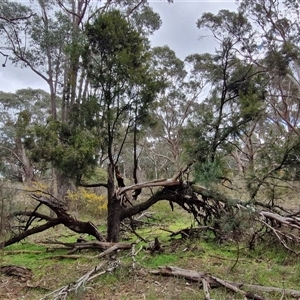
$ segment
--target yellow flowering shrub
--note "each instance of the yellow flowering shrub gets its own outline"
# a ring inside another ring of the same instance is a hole
[[[94,192],[88,191],[84,188],[83,187],[79,187],[76,191],[70,192],[72,191],[68,191],[67,197],[70,202],[72,206],[76,207],[76,209],[82,211],[95,217],[99,217],[101,215],[105,214],[107,210],[107,200],[106,196],[102,195],[98,195]]]

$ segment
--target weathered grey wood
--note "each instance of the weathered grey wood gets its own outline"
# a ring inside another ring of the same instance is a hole
[[[245,298],[252,299],[261,300],[265,299],[263,296],[252,293],[253,292],[264,292],[273,293],[271,292],[280,293],[284,292],[287,295],[291,296],[295,298],[300,298],[300,290],[288,289],[266,286],[255,285],[239,283],[227,281],[211,275],[204,272],[200,272],[192,270],[184,269],[171,266],[164,266],[166,267],[161,267],[157,270],[152,270],[148,271],[152,274],[167,276],[181,277],[193,282],[203,283],[203,279],[210,287],[224,287],[229,289],[237,293],[242,294]],[[206,287],[203,287],[205,293],[206,295]]]

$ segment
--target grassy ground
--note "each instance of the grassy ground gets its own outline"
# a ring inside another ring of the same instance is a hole
[[[258,285],[272,286],[282,288],[300,289],[300,258],[284,250],[278,245],[260,245],[254,251],[250,251],[242,245],[230,244],[218,244],[210,238],[204,236],[196,239],[170,239],[170,233],[165,229],[175,231],[190,226],[192,221],[190,217],[177,208],[172,213],[167,202],[162,202],[155,205],[152,210],[154,219],[148,219],[154,225],[141,228],[137,232],[151,242],[157,236],[163,247],[163,252],[151,254],[146,248],[147,244],[140,242],[134,248],[138,250],[145,246],[135,257],[136,261],[134,266],[130,251],[126,250],[120,251],[115,257],[121,261],[121,266],[111,273],[105,274],[88,283],[85,290],[75,295],[71,295],[67,299],[80,299],[84,300],[101,299],[130,299],[134,300],[143,299],[151,300],[160,299],[178,299],[183,300],[204,299],[204,294],[199,284],[191,283],[179,278],[162,277],[150,274],[148,270],[168,265],[199,271],[204,271],[223,279],[232,281]],[[28,239],[24,242],[0,250],[0,265],[16,265],[30,268],[33,274],[32,278],[28,280],[0,275],[0,299],[5,300],[22,299],[31,300],[40,299],[45,295],[58,288],[74,281],[99,264],[100,260],[83,258],[86,256],[97,255],[96,251],[81,251],[82,258],[76,259],[68,259],[59,257],[59,255],[66,254],[68,250],[41,243],[47,239],[58,240],[66,242],[75,242],[78,236],[60,226]],[[243,299],[243,297],[224,289],[211,289],[211,299]],[[281,294],[265,294],[266,299],[292,299]],[[124,241],[133,241],[137,240],[135,235],[125,232],[123,236]]]

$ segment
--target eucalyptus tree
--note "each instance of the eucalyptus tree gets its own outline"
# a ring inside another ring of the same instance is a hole
[[[185,60],[192,65],[192,73],[202,77],[209,85],[206,90],[207,94],[203,96],[199,105],[196,116],[186,129],[187,146],[191,159],[195,161],[196,177],[200,175],[202,181],[213,181],[224,177],[224,160],[232,149],[232,145],[243,128],[259,115],[264,98],[264,79],[261,72],[251,62],[244,59],[241,54],[251,52],[255,47],[252,26],[242,13],[231,12],[226,10],[222,10],[216,15],[209,13],[204,13],[197,23],[198,28],[205,28],[213,35],[219,46],[214,54],[196,54],[188,56]]]
[[[113,199],[115,190],[114,175],[116,167],[129,136],[136,140],[138,132],[147,116],[146,111],[152,101],[157,89],[157,81],[149,67],[150,56],[147,50],[149,43],[144,37],[160,26],[160,17],[150,9],[148,3],[139,1],[117,2],[108,2],[101,6],[101,2],[83,1],[37,1],[28,6],[13,4],[7,0],[4,12],[14,12],[13,7],[29,12],[30,18],[26,20],[21,19],[16,23],[5,22],[7,17],[1,18],[5,48],[11,56],[12,62],[29,68],[48,83],[51,97],[52,111],[52,119],[48,119],[47,124],[38,124],[24,140],[31,153],[32,160],[46,163],[50,162],[60,176],[71,178],[78,184],[82,183],[83,177],[88,175],[96,165],[108,163],[108,181],[103,185],[107,187],[109,200],[108,233],[109,239],[118,239],[120,220],[116,215],[121,204]],[[111,10],[114,5],[122,10],[123,16],[117,11]],[[61,108],[57,106],[58,95],[62,100]]]
[[[222,169],[213,163],[217,157],[227,154],[233,155],[245,177],[250,198],[255,199],[263,186],[271,191],[282,177],[289,162],[296,160],[295,152],[299,145],[298,128],[299,121],[297,74],[296,70],[298,47],[297,49],[298,26],[293,13],[288,17],[287,11],[281,15],[281,11],[288,7],[278,1],[248,1],[241,2],[238,12],[220,11],[217,15],[209,14],[204,14],[197,24],[209,30],[221,47],[214,55],[191,56],[190,59],[195,61],[195,66],[205,75],[210,76],[212,84],[212,92],[201,105],[201,112],[198,123],[192,124],[196,146],[192,146],[191,150],[201,154],[197,159],[201,162],[199,175],[207,172],[210,178],[214,175],[222,178]],[[209,156],[209,165],[205,164]]]
[[[34,164],[31,158],[31,154],[29,149],[26,149],[25,141],[28,134],[28,130],[34,126],[34,124],[46,124],[47,117],[51,116],[50,95],[42,90],[23,89],[17,91],[14,93],[8,93],[0,92],[0,113],[1,117],[0,126],[1,130],[0,141],[1,157],[4,169],[2,171],[6,177],[13,179],[18,178],[25,181],[26,183],[30,183],[36,174],[34,173],[41,171],[40,165]]]
[[[176,171],[181,169],[185,163],[183,159],[183,149],[182,145],[183,139],[183,129],[189,120],[193,119],[193,113],[198,105],[197,102],[203,88],[204,84],[200,78],[195,78],[194,74],[190,72],[188,63],[181,60],[176,56],[175,52],[167,46],[156,47],[151,50],[152,54],[153,66],[163,84],[163,87],[157,97],[154,113],[155,126],[155,130],[150,130],[147,136],[147,141],[148,147],[144,147],[147,154],[144,160],[151,158],[156,170],[156,177],[158,170],[157,166],[160,166],[160,176],[169,176]]]
[[[282,195],[282,189],[278,186],[278,182],[284,179],[292,180],[296,173],[298,173],[299,125],[299,49],[299,34],[300,30],[299,23],[299,12],[297,8],[297,3],[293,1],[262,1],[261,0],[240,2],[239,11],[252,20],[257,42],[257,51],[253,55],[249,55],[249,59],[268,75],[269,79],[268,84],[266,87],[267,92],[266,103],[266,117],[263,123],[259,126],[263,129],[259,131],[264,137],[260,139],[259,148],[257,155],[256,173],[252,177],[252,183],[253,196],[257,193],[260,187],[264,187],[264,191],[269,191],[275,199],[276,193]]]
[[[69,117],[74,105],[80,105],[82,99],[87,97],[89,83],[86,70],[82,68],[82,59],[81,54],[85,42],[84,25],[95,16],[100,15],[112,7],[118,7],[125,13],[127,18],[138,25],[139,30],[145,34],[149,34],[160,26],[160,18],[150,7],[147,2],[133,1],[108,2],[94,1],[51,1],[47,0],[33,1],[27,5],[23,3],[4,0],[1,4],[0,21],[0,30],[2,43],[1,50],[5,58],[9,57],[9,61],[17,66],[24,67],[30,69],[48,84],[51,97],[51,108],[52,119],[56,125],[51,124],[44,130],[54,129],[58,138],[57,132],[63,127],[68,127]],[[57,185],[63,179],[57,170],[53,170],[53,176],[57,178]],[[57,121],[66,123],[57,127]],[[41,127],[38,131],[41,135]],[[59,142],[52,140],[55,144]],[[47,149],[55,148],[54,146]]]
[[[159,28],[161,22],[159,17],[146,2],[130,1],[111,2],[103,3],[99,1],[81,1],[73,0],[66,2],[57,0],[53,1],[46,0],[34,1],[27,5],[23,3],[5,0],[1,2],[0,23],[0,31],[3,44],[1,50],[15,65],[28,68],[48,83],[51,98],[53,119],[57,119],[58,108],[56,103],[58,95],[62,100],[62,112],[60,116],[64,122],[68,120],[68,112],[72,105],[87,94],[87,86],[86,75],[80,68],[80,59],[81,48],[84,42],[83,28],[85,23],[96,15],[106,11],[112,7],[120,8],[126,13],[127,17],[135,21],[141,31],[148,34]]]

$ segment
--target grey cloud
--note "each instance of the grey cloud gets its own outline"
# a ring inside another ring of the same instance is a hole
[[[163,23],[161,27],[151,38],[152,46],[162,46],[167,45],[174,50],[179,58],[184,59],[188,54],[210,52],[214,50],[215,44],[211,36],[200,40],[200,36],[207,35],[207,32],[199,30],[196,26],[196,21],[205,12],[211,12],[216,13],[221,9],[236,10],[235,2],[231,1],[175,1],[171,4],[167,3],[166,0],[158,1],[150,1],[150,4],[156,12],[160,13]],[[49,91],[47,84],[37,75],[29,69],[23,68],[23,69],[12,66],[8,60],[5,68],[0,67],[0,91],[15,92],[16,90],[29,87],[34,88],[40,88]],[[1,55],[0,60],[1,66]]]
[[[169,45],[170,48],[174,50],[179,58],[183,59],[190,54],[199,53],[212,52],[216,44],[212,38],[213,37],[207,37],[208,33],[202,30],[199,30],[196,26],[196,22],[204,12],[210,12],[217,13],[220,9],[236,10],[236,4],[232,1],[175,1],[171,4],[161,1],[156,1],[150,2],[150,4],[156,12],[160,14],[163,23],[160,29],[151,37],[152,45],[157,46]],[[207,36],[204,38],[199,39],[202,36]]]

